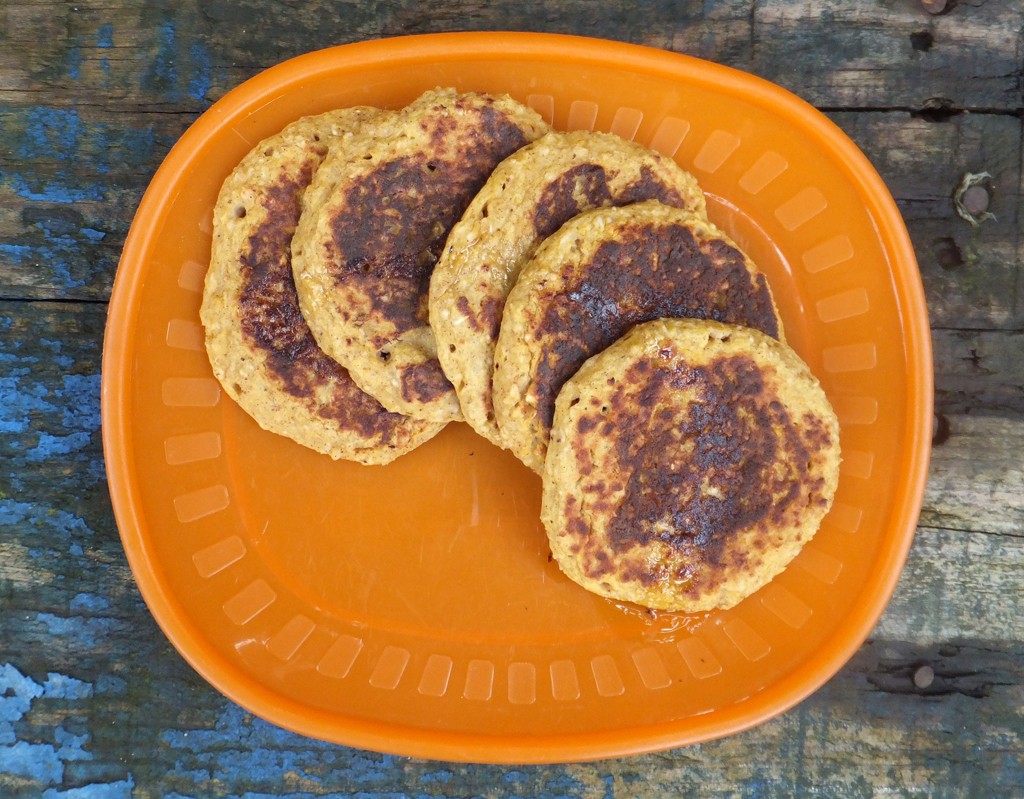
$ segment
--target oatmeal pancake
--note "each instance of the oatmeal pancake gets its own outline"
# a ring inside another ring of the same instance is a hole
[[[449,231],[499,162],[548,130],[539,115],[508,97],[444,90],[429,91],[399,111],[389,113],[332,152],[317,173],[306,199],[293,243],[293,267],[302,310],[321,348],[347,367],[358,384],[390,410],[433,422],[446,422],[462,418],[457,396],[437,361],[434,335],[428,324],[427,294],[430,276]]]
[[[357,387],[346,371],[318,347],[299,310],[291,269],[290,242],[299,214],[301,196],[329,148],[342,143],[379,114],[375,109],[358,107],[303,118],[261,142],[247,154],[223,184],[214,211],[211,259],[205,282],[201,314],[211,365],[225,392],[264,428],[325,454],[368,464],[385,464],[435,435],[443,425],[418,421],[388,411]]]
[[[692,612],[731,607],[763,586],[784,569],[814,535],[830,507],[837,486],[840,457],[838,423],[824,392],[805,364],[790,347],[754,329],[707,321],[674,319],[644,323],[589,361],[566,383],[558,397],[544,477],[542,517],[556,562],[569,577],[593,593],[654,608]]]
[[[543,240],[571,218],[590,209],[654,199],[704,215],[706,202],[694,178],[668,157],[610,133],[577,131],[568,133],[551,132],[507,158],[495,170],[454,228],[430,279],[429,318],[438,346],[438,357],[459,398],[466,421],[480,434],[497,444],[502,443],[493,409],[492,380],[495,348],[505,301],[521,270]]]
[[[520,274],[505,307],[495,354],[494,391],[495,414],[506,446],[535,471],[542,471],[556,397],[562,385],[588,358],[611,344],[636,324],[659,318],[699,318],[750,326],[782,339],[782,327],[767,281],[751,260],[727,236],[702,217],[654,200],[617,208],[598,209],[577,216],[544,242]]]

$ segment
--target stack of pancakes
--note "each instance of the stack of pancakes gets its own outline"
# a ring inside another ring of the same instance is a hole
[[[754,262],[707,220],[704,197],[694,178],[665,156],[607,133],[551,131],[538,115],[509,97],[431,90],[398,112],[354,107],[303,119],[256,146],[226,181],[215,209],[213,250],[202,311],[211,363],[226,392],[264,427],[336,458],[384,464],[432,437],[451,421],[463,420],[543,476],[542,516],[556,561],[568,576],[594,593],[655,608],[694,611],[733,606],[779,573],[816,531],[833,498],[839,470],[838,425],[821,387],[786,341],[770,288]]]

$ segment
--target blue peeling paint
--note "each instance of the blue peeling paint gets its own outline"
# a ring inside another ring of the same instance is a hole
[[[45,527],[69,537],[73,535],[82,535],[91,536],[92,532],[83,520],[64,510],[51,508],[31,503],[8,499],[0,499],[0,526],[9,525],[24,527]]]
[[[212,60],[209,50],[203,45],[195,42],[190,48],[191,64],[193,72],[188,84],[188,94],[195,99],[203,102],[212,86]]]
[[[118,628],[121,623],[114,619],[98,617],[73,616],[67,618],[50,613],[37,613],[35,618],[37,622],[45,626],[48,635],[63,638],[66,642],[75,641],[82,649],[93,649],[117,634]]]
[[[100,201],[104,200],[104,194],[98,185],[87,186],[71,185],[58,181],[50,181],[40,186],[30,186],[28,181],[20,174],[13,174],[6,177],[2,183],[6,185],[19,196],[29,200],[62,204],[70,204],[86,201]]]
[[[30,744],[21,740],[9,746],[0,746],[0,772],[30,780],[43,785],[53,785],[61,782],[63,778],[63,765],[53,746],[44,744]]]
[[[39,433],[37,445],[26,452],[26,459],[31,462],[39,462],[74,453],[82,450],[89,446],[91,439],[91,435],[85,431],[62,436],[57,436],[46,433]]]
[[[54,731],[54,738],[59,747],[56,753],[63,762],[78,761],[89,761],[94,759],[94,755],[83,748],[90,738],[88,733],[79,734],[70,733],[62,726],[58,726]]]
[[[420,781],[427,784],[436,783],[448,784],[452,777],[452,772],[447,770],[439,770],[425,773],[420,776]]]
[[[81,75],[81,68],[83,61],[82,48],[75,46],[70,48],[66,51],[64,71],[72,80],[78,80]]]
[[[0,665],[0,721],[10,722],[19,720],[29,709],[33,700],[43,695],[43,687],[8,663]]]
[[[77,700],[89,698],[93,693],[93,688],[91,684],[66,675],[50,672],[43,686],[43,697],[67,700]]]
[[[104,231],[97,230],[92,228],[82,228],[78,230],[82,236],[91,241],[96,242],[102,241],[106,237],[107,233]]]
[[[270,785],[278,784],[281,772],[291,772],[299,777],[312,779],[326,767],[330,767],[332,777],[349,786],[359,786],[369,791],[392,778],[397,761],[393,756],[344,750],[330,744],[301,737],[254,717],[234,704],[227,701],[213,729],[183,730],[165,730],[160,737],[168,748],[188,752],[189,771],[199,769],[209,772],[213,780],[229,784],[240,779]],[[171,771],[172,776],[179,776],[179,771]]]
[[[22,370],[4,370],[8,373],[0,376],[0,433],[22,434],[28,431],[30,414],[53,413],[57,408],[47,399],[48,393],[44,386],[25,382],[20,379],[26,373]]]
[[[101,48],[109,48],[113,47],[113,34],[114,28],[112,24],[107,23],[99,27],[96,39],[96,47]]]
[[[77,109],[60,109],[40,106],[28,109],[23,137],[17,153],[20,158],[26,160],[40,157],[61,160],[73,159],[78,156],[78,147],[84,131],[84,127]]]
[[[158,28],[156,35],[156,53],[142,79],[142,86],[150,91],[158,92],[171,101],[176,102],[189,98],[205,103],[213,82],[213,59],[209,50],[202,42],[194,41],[186,47],[180,42],[173,22],[167,21]]]
[[[173,23],[167,21],[159,27],[157,34],[158,50],[150,68],[149,75],[150,79],[162,84],[169,89],[175,87],[177,82],[177,71],[176,67],[177,55],[174,49],[176,35]]]
[[[122,696],[127,692],[128,684],[126,680],[115,675],[107,674],[102,674],[97,679],[95,690],[97,694],[117,696]]]
[[[42,799],[131,799],[135,785],[133,777],[129,775],[128,779],[110,783],[96,783],[61,791],[51,788],[43,792]]]
[[[73,701],[85,700],[92,696],[92,685],[69,676],[51,672],[42,685],[10,663],[0,664],[0,773],[19,777],[43,785],[59,784],[63,778],[65,762],[90,760],[93,756],[84,748],[90,736],[71,732],[59,725],[54,731],[54,745],[14,740],[13,724],[29,713],[33,702],[38,699]]]
[[[74,612],[80,612],[84,611],[93,612],[102,612],[108,610],[110,606],[109,600],[105,597],[100,595],[85,593],[79,593],[73,598],[69,604],[69,609]]]
[[[67,374],[62,376],[62,386],[55,393],[62,402],[63,408],[62,421],[66,428],[92,432],[99,431],[101,422],[101,374]]]
[[[27,245],[0,244],[0,255],[4,256],[6,260],[12,263],[20,265],[32,259],[34,248]]]

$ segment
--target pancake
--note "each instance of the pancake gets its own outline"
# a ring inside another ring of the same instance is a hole
[[[462,419],[457,395],[437,361],[435,339],[428,325],[427,297],[430,275],[450,230],[499,161],[548,130],[538,114],[509,98],[448,90],[429,91],[401,110],[385,115],[333,152],[314,178],[293,242],[293,265],[302,311],[322,349],[347,367],[357,383],[389,409],[433,423]]]
[[[788,346],[753,329],[700,320],[659,320],[639,325],[617,343],[587,361],[559,393],[544,477],[542,517],[555,559],[566,575],[592,592],[652,608],[692,612],[731,607],[763,586],[782,570],[815,534],[837,490],[840,457],[838,422],[820,386],[806,366]]]
[[[754,264],[728,237],[700,216],[652,200],[618,208],[600,209],[577,216],[541,244],[508,295],[496,348],[493,381],[495,414],[505,445],[536,472],[542,471],[556,397],[563,383],[590,357],[611,344],[634,325],[651,319],[676,317],[709,319],[754,327],[772,336],[782,338],[782,328],[767,281]]]
[[[205,282],[201,312],[207,351],[215,374],[227,394],[264,428],[336,459],[343,458],[367,464],[384,464],[426,441],[444,427],[386,411],[377,401],[359,389],[345,370],[318,347],[299,310],[290,261],[290,241],[299,216],[300,198],[330,146],[345,142],[363,124],[378,116],[374,108],[351,108],[301,119],[261,142],[246,155],[222,185],[214,210],[211,259]]]
[[[654,199],[704,215],[706,202],[694,178],[666,156],[612,134],[577,130],[570,133],[552,132],[523,148],[500,164],[452,230],[443,253],[431,276],[429,299],[430,322],[436,338],[440,363],[456,390],[466,421],[479,433],[497,445],[503,443],[493,412],[492,373],[501,317],[509,290],[541,241],[575,215],[594,208]]]

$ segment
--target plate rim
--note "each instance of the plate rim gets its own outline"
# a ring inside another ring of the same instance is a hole
[[[891,599],[914,537],[927,479],[933,407],[933,380],[930,330],[920,273],[910,238],[894,200],[874,167],[846,134],[813,106],[782,87],[732,67],[649,46],[567,34],[485,31],[410,35],[338,45],[292,57],[262,71],[227,92],[190,125],[163,159],[140,200],[120,257],[108,307],[101,370],[101,432],[113,513],[129,565],[150,613],[179,654],[220,693],[269,722],[298,733],[349,746],[423,758],[497,764],[575,762],[634,755],[721,738],[749,729],[794,707],[836,674],[862,645]],[[783,678],[750,697],[701,718],[658,722],[640,727],[538,736],[468,733],[345,716],[301,704],[248,677],[190,629],[147,555],[134,493],[127,366],[128,342],[121,333],[132,329],[143,270],[127,271],[134,254],[147,252],[158,229],[151,223],[202,142],[215,134],[224,121],[249,109],[324,62],[338,68],[388,63],[420,63],[427,57],[448,62],[482,58],[498,62],[520,57],[617,66],[628,71],[713,83],[733,93],[738,91],[815,134],[814,138],[841,158],[849,177],[872,202],[871,216],[889,255],[895,300],[904,323],[903,354],[908,367],[905,419],[916,424],[908,431],[907,469],[891,524],[904,532],[884,552],[872,573],[871,602],[855,606],[829,636],[825,645]]]

